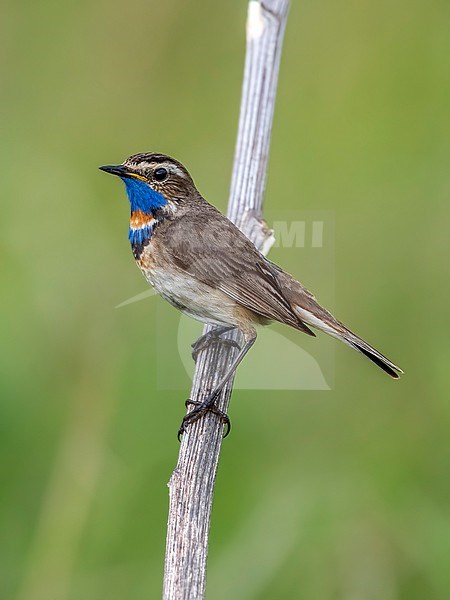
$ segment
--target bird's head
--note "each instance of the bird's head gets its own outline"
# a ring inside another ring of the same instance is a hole
[[[119,176],[124,181],[131,208],[131,212],[138,211],[149,214],[164,207],[173,210],[179,205],[198,193],[191,177],[183,165],[176,160],[166,155],[155,153],[140,153],[129,157],[121,165],[107,165],[99,168],[105,172]]]

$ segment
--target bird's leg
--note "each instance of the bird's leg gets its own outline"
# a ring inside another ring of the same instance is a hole
[[[199,353],[209,347],[210,343],[215,343],[220,340],[223,344],[232,347],[236,348],[240,350],[240,346],[236,341],[232,340],[225,339],[221,340],[220,336],[234,329],[234,327],[230,326],[221,326],[216,328],[209,331],[198,338],[192,345],[192,358],[196,363]]]
[[[230,433],[231,425],[228,415],[219,409],[215,404],[215,400],[217,396],[234,374],[239,365],[256,340],[256,332],[252,332],[252,336],[247,340],[227,371],[224,376],[206,398],[201,402],[189,400],[186,401],[186,407],[191,406],[195,407],[184,417],[178,432],[178,440],[186,430],[186,426],[195,422],[208,412],[211,412],[219,417],[221,421],[226,427],[225,437]]]

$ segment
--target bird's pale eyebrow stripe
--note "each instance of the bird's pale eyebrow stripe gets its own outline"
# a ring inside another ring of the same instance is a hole
[[[183,169],[182,169],[175,164],[171,162],[161,162],[153,161],[149,162],[143,161],[134,166],[137,166],[142,169],[147,169],[154,170],[158,168],[166,168],[168,172],[176,175],[180,177],[185,177],[186,175]],[[129,172],[131,176],[142,180],[147,181],[145,178],[134,172]]]
[[[165,166],[166,166],[168,171],[181,177],[185,177],[185,172],[176,165],[175,165],[171,163],[167,165],[162,165]]]

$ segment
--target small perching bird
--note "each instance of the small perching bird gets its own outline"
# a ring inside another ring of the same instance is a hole
[[[393,378],[398,378],[401,369],[362,339],[355,335],[318,303],[313,295],[289,274],[263,256],[243,233],[227,218],[201,196],[188,172],[180,162],[163,154],[143,153],[131,156],[120,165],[99,167],[104,171],[118,176],[124,181],[131,207],[129,238],[135,260],[149,283],[171,304],[186,314],[200,321],[218,326],[215,330],[201,337],[194,345],[194,358],[215,338],[236,327],[243,334],[244,344],[224,376],[203,402],[199,403],[184,417],[179,434],[183,433],[186,425],[192,423],[208,411],[215,413],[229,426],[228,417],[215,406],[215,398],[233,374],[257,338],[256,326],[278,321],[314,337],[311,326],[339,339],[366,356]]]

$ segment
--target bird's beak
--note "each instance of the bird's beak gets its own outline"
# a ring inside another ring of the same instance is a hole
[[[108,173],[119,176],[120,177],[128,177],[132,176],[132,175],[128,169],[128,168],[123,165],[107,165],[103,166],[100,166],[99,169]]]

